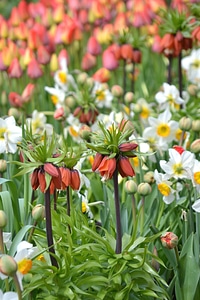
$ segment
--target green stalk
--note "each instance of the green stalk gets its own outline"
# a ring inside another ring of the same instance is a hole
[[[47,241],[50,254],[50,258],[52,266],[54,266],[58,268],[58,264],[56,259],[54,255],[55,255],[55,252],[53,244],[53,237],[52,228],[51,211],[50,194],[50,189],[49,187],[45,193],[44,192],[45,200],[45,209],[46,221],[46,225]]]
[[[15,274],[13,278],[16,288],[16,289],[18,296],[18,300],[22,300],[22,294],[20,286],[19,281],[16,274]]]
[[[119,190],[118,189],[118,171],[116,167],[114,174],[113,173],[114,191],[115,208],[116,218],[116,248],[115,253],[117,254],[121,253],[122,249],[122,240],[121,225],[120,208]]]

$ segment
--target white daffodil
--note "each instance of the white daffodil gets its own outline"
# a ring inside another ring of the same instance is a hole
[[[191,179],[191,171],[193,168],[195,161],[195,159],[194,154],[189,151],[185,151],[181,154],[177,151],[174,149],[169,149],[169,161],[161,160],[160,163],[161,168],[165,171],[169,178],[181,179],[186,178]]]
[[[11,116],[4,119],[0,118],[0,153],[15,153],[17,150],[17,144],[21,141],[22,137],[22,129],[18,126],[16,126],[16,122],[13,116]]]
[[[17,273],[16,273],[20,286],[21,290],[23,290],[22,280],[24,276],[24,275],[28,273],[32,267],[32,259],[35,255],[39,253],[38,248],[33,246],[32,244],[25,241],[23,241],[18,244],[16,253],[14,257],[15,261],[17,262],[18,268]]]
[[[168,108],[163,113],[159,114],[158,118],[150,117],[148,119],[150,127],[145,128],[145,129],[143,133],[143,138],[147,138],[147,140],[151,140],[150,139],[156,143],[156,147],[162,150],[166,150],[168,148],[168,144],[174,140],[175,138],[175,134],[178,128],[178,122],[171,120],[170,120],[172,115],[171,114]]]
[[[156,181],[157,187],[159,191],[163,196],[163,201],[167,204],[169,204],[173,202],[175,198],[175,195],[174,195],[176,191],[175,190],[171,188],[172,182],[169,181],[167,175],[165,174],[159,173],[156,169],[154,172],[154,178]]]
[[[11,238],[12,236],[13,235],[9,232],[3,232],[3,241],[5,245],[7,250],[9,250],[12,244]]]
[[[9,292],[3,293],[1,289],[0,291],[0,300],[18,300],[18,296],[16,292]]]
[[[175,108],[175,109],[178,108],[185,103],[184,98],[183,100],[180,96],[179,90],[173,85],[169,85],[168,83],[163,83],[163,91],[159,91],[155,96],[155,100],[157,101],[160,106],[160,109],[163,110],[170,107]]]
[[[110,92],[108,88],[104,88],[106,87],[101,83],[97,82],[95,82],[92,92],[92,96],[94,97],[96,106],[100,108],[105,107],[110,108],[112,103],[113,97],[112,93]]]
[[[192,209],[197,212],[200,213],[200,199],[199,199],[197,200],[196,200],[192,206]]]
[[[91,218],[92,220],[93,216],[93,215],[89,205],[88,206],[88,201],[87,190],[84,195],[79,193],[78,194],[78,195],[81,200],[81,205],[82,213],[87,213],[89,218]]]
[[[46,91],[51,95],[51,99],[56,108],[60,107],[61,105],[62,107],[65,99],[65,95],[66,96],[64,91],[58,87],[58,86],[57,84],[54,88],[48,87],[46,85],[45,90]]]
[[[200,161],[199,161],[195,159],[193,167],[191,174],[191,179],[194,187],[196,187],[197,191],[200,192]]]
[[[183,58],[181,62],[182,66],[182,67],[186,72],[187,77],[190,82],[194,84],[200,85],[200,49],[193,49],[190,55]]]
[[[68,135],[69,134],[75,142],[81,142],[82,140],[79,134],[82,124],[80,123],[78,118],[74,117],[73,114],[69,114],[68,118],[67,116],[67,121],[69,125],[68,126],[64,128],[64,136],[67,137]]]
[[[53,132],[53,126],[50,124],[46,123],[47,118],[46,117],[43,112],[39,112],[36,110],[34,110],[31,118],[27,118],[26,121],[27,127],[29,128],[31,127],[33,135],[34,134],[43,134],[44,131],[46,131],[47,135],[51,135]]]
[[[55,72],[54,76],[54,80],[56,85],[65,92],[69,91],[70,88],[77,89],[77,87],[74,79],[72,75],[68,72],[67,61],[65,58],[63,58],[60,63],[61,69]]]

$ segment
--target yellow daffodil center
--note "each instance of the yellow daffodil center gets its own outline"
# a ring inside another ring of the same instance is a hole
[[[41,124],[42,126],[41,121],[39,118],[36,119],[32,121],[32,128],[34,133],[38,128],[42,127]]]
[[[139,167],[139,158],[137,157],[133,157],[132,159],[134,167]]]
[[[199,68],[200,66],[200,59],[195,59],[192,64],[193,67],[195,68]]]
[[[130,115],[130,108],[126,106],[124,108],[125,113],[128,115]]]
[[[149,117],[150,111],[148,107],[146,106],[142,106],[142,112],[140,113],[140,117],[144,119],[145,119]]]
[[[6,128],[0,128],[0,139],[4,139],[4,133],[6,132]]]
[[[194,175],[194,179],[197,184],[200,184],[200,172],[195,172]]]
[[[183,174],[184,169],[183,168],[181,163],[176,163],[178,164],[174,164],[173,167],[173,171],[175,175],[179,175]]]
[[[63,84],[67,83],[67,75],[64,71],[60,71],[58,74],[58,77],[62,84],[63,82]]]
[[[18,271],[24,275],[28,273],[32,267],[32,260],[26,258],[22,259],[22,260],[18,262]]]
[[[179,128],[176,132],[175,136],[177,140],[180,140],[182,137],[183,131]],[[186,137],[186,133],[184,133],[183,139],[184,141]]]
[[[159,183],[158,185],[158,189],[162,195],[166,196],[170,196],[169,195],[171,191],[170,187],[165,183]]]
[[[86,204],[83,200],[82,203],[82,213],[85,213],[87,208],[86,209]]]
[[[69,132],[71,136],[76,137],[80,136],[79,135],[77,131],[71,126],[69,128]]]
[[[170,129],[169,125],[165,123],[162,123],[158,125],[157,130],[157,134],[162,137],[168,137],[170,133]]]
[[[105,92],[102,90],[97,90],[96,93],[97,100],[102,101],[106,100],[105,99]]]
[[[178,110],[180,107],[180,105],[176,103],[174,98],[170,93],[167,97],[167,99],[170,105],[176,109]]]
[[[43,254],[42,254],[38,256],[37,259],[39,261],[45,262],[45,259]]]
[[[58,97],[54,95],[51,95],[51,99],[54,105],[56,105],[58,102]]]

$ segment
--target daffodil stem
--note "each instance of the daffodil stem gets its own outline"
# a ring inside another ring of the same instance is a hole
[[[1,228],[0,230],[0,251],[3,255],[4,251],[4,247],[3,238],[3,232]]]
[[[32,237],[35,230],[36,224],[37,226],[37,221],[35,220],[33,224],[33,226],[30,231],[27,241],[30,242],[31,242]]]
[[[131,83],[131,90],[133,94],[134,92],[134,87],[135,89],[134,85],[135,81],[134,83],[135,75],[135,63],[133,63],[132,77],[131,80],[132,78]]]
[[[50,189],[48,188],[44,195],[45,195],[45,206],[46,224],[47,241],[48,245],[50,254],[50,258],[52,265],[58,268],[58,264],[56,259],[55,258],[55,252],[53,244],[52,224],[51,215],[51,211],[50,194]]]
[[[171,84],[172,82],[172,64],[173,58],[171,54],[168,59],[169,60],[168,69],[168,75],[167,80],[168,84]]]
[[[66,191],[67,205],[67,215],[70,216],[70,209],[71,211],[70,202],[70,190],[69,186],[66,187]],[[69,232],[71,232],[71,229],[69,223],[68,226]]]
[[[141,212],[140,227],[140,234],[142,235],[143,234],[144,222],[144,210],[145,198],[143,195],[141,202]]]
[[[182,59],[182,53],[181,51],[178,57],[178,71],[179,87],[179,94],[182,99],[182,96],[183,84],[182,80],[183,82],[182,77],[182,67],[181,63]]]
[[[116,248],[115,253],[117,254],[121,253],[122,249],[122,240],[121,225],[120,208],[119,190],[118,189],[118,172],[117,167],[113,175],[114,189],[114,197],[115,203],[116,221]]]
[[[133,223],[133,227],[135,225],[136,217],[136,208],[135,197],[133,193],[132,198],[132,211]]]
[[[126,92],[126,61],[124,58],[123,63],[123,84],[124,96]]]
[[[19,281],[16,274],[15,274],[13,278],[15,284],[18,297],[18,300],[22,300],[22,294],[20,286]]]
[[[179,255],[177,246],[176,245],[174,249],[177,262],[178,265],[179,262]]]

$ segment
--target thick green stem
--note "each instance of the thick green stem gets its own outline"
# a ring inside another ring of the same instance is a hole
[[[182,53],[181,51],[178,57],[178,69],[179,85],[179,92],[181,99],[182,97],[183,86],[182,73],[182,67],[181,63],[182,59]]]
[[[55,258],[55,252],[53,244],[52,224],[51,217],[51,211],[50,194],[50,189],[48,188],[44,195],[45,195],[45,207],[46,223],[46,227],[47,241],[49,249],[50,254],[50,258],[52,265],[58,268],[58,264],[56,259]]]
[[[119,192],[118,187],[118,172],[117,167],[113,175],[114,187],[114,196],[115,204],[116,222],[116,248],[115,253],[117,254],[121,253],[122,249],[122,240],[121,225],[120,208]]]
[[[19,281],[16,274],[15,274],[13,278],[16,288],[16,291],[18,296],[18,300],[22,300],[22,294],[20,286]]]

